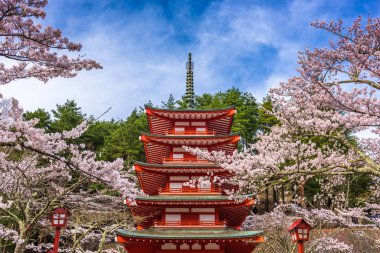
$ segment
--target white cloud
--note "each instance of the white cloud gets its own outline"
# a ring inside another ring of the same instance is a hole
[[[182,9],[180,20],[185,23],[190,42],[183,43],[176,39],[181,28],[176,26],[163,15],[161,9],[152,4],[146,4],[143,8],[122,15],[115,8],[114,13],[104,6],[104,13],[94,13],[88,17],[74,16],[62,12],[62,2],[51,2],[51,19],[46,22],[60,22],[65,24],[64,34],[69,34],[73,40],[82,42],[86,57],[95,59],[103,65],[105,69],[81,73],[74,79],[55,79],[45,85],[33,80],[21,80],[12,85],[0,87],[0,92],[7,96],[13,96],[19,99],[23,107],[29,110],[33,110],[39,107],[51,109],[57,104],[62,104],[67,99],[75,99],[84,112],[94,115],[99,115],[109,107],[113,108],[106,118],[125,118],[133,108],[140,106],[150,100],[157,105],[171,94],[178,98],[185,92],[185,64],[188,52],[192,51],[195,64],[194,74],[196,93],[215,92],[235,86],[251,92],[260,99],[272,87],[294,75],[297,64],[297,52],[308,46],[313,47],[319,44],[320,35],[308,25],[312,20],[324,18],[329,15],[329,10],[324,7],[328,2],[320,1],[294,0],[280,8],[253,2],[219,1],[213,2],[199,18],[186,23],[186,11]],[[67,14],[71,19],[63,20]],[[87,29],[78,32],[79,27]]]

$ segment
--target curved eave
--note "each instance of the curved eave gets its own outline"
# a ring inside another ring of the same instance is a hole
[[[201,168],[197,169],[193,168],[137,168],[139,169],[134,169],[138,172],[146,173],[151,174],[179,174],[185,174],[183,173],[190,174],[206,174],[210,172],[214,173],[215,175],[226,174],[226,175],[231,174],[222,168]]]
[[[226,143],[236,143],[240,140],[240,136],[237,134],[224,135],[210,136],[198,136],[186,135],[180,136],[162,135],[158,135],[146,133],[143,132],[140,137],[141,141],[145,143],[151,142],[163,145],[178,146],[201,146],[220,145]]]
[[[202,109],[188,109],[190,108],[182,109],[168,109],[158,108],[147,106],[145,106],[145,111],[148,116],[155,116],[164,117],[170,119],[178,119],[180,118],[176,118],[176,115],[190,114],[194,115],[201,114],[208,114],[213,116],[216,115],[216,117],[221,116],[231,116],[235,114],[236,110],[234,106],[224,108]],[[201,118],[198,119],[202,120]],[[192,118],[195,119],[197,118]]]
[[[117,236],[117,241],[120,243],[128,243],[128,238],[139,239],[169,240],[172,239],[185,240],[194,239],[221,240],[225,239],[226,240],[234,239],[241,240],[254,240],[257,242],[264,242],[264,236],[263,238],[264,231],[253,231],[231,230],[209,230],[201,229],[203,230],[189,229],[184,230],[166,229],[151,229],[130,231],[122,229],[118,229],[116,232]]]
[[[211,172],[218,174],[229,174],[229,172],[222,168],[214,164],[193,164],[189,165],[189,164],[185,165],[177,164],[169,165],[171,164],[151,164],[140,162],[135,162],[134,167],[137,172],[153,173],[154,174],[159,173],[157,174],[180,173],[200,174],[204,173]]]
[[[197,205],[204,206],[208,205],[225,206],[252,206],[255,204],[254,199],[250,196],[246,196],[246,199],[240,202],[236,202],[235,200],[229,200],[228,196],[220,195],[202,195],[201,197],[196,195],[153,195],[151,196],[140,196],[136,198],[137,205],[157,206],[160,205]]]
[[[171,169],[175,169],[179,168],[180,169],[193,168],[198,169],[196,168],[203,169],[213,169],[222,168],[215,164],[193,164],[189,165],[173,164],[152,164],[139,161],[135,161],[134,164],[144,168],[160,168]]]
[[[236,112],[235,107],[231,107],[222,109],[194,109],[175,110],[155,108],[147,106],[145,110],[147,115],[149,127],[152,134],[166,134],[168,130],[173,130],[176,121],[207,122],[209,132],[210,130],[218,134],[226,134],[230,133],[234,115]]]
[[[183,136],[179,137],[175,136],[155,135],[143,133],[140,137],[144,144],[145,152],[148,162],[152,164],[159,164],[163,163],[163,159],[169,157],[171,152],[172,147],[179,147],[186,146],[204,148],[210,149],[216,151],[220,151],[225,152],[226,155],[231,155],[236,148],[238,142],[241,136],[237,135],[228,135],[207,137]]]

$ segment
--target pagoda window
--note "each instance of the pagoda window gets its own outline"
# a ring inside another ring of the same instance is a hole
[[[190,122],[184,122],[176,121],[174,125],[177,126],[190,126]]]
[[[191,208],[191,212],[196,213],[215,213],[215,208]]]
[[[176,133],[181,132],[185,132],[185,128],[183,127],[175,127],[175,129],[174,129]]]
[[[190,212],[190,209],[188,208],[165,208],[165,212],[168,213],[186,213]]]
[[[182,153],[173,153],[173,159],[183,159],[184,158],[184,154]]]
[[[207,131],[205,127],[196,127],[196,132],[206,132]]]
[[[179,191],[181,192],[183,188],[188,188],[188,186],[186,187],[184,187],[184,183],[189,181],[190,179],[190,177],[188,176],[170,176],[168,181],[168,185],[170,190]]]
[[[215,223],[215,214],[200,214],[199,216],[199,220],[201,224],[204,223]]]
[[[219,250],[220,248],[220,246],[218,244],[214,243],[209,243],[205,245],[205,250]]]
[[[170,182],[169,187],[170,185],[170,189],[182,189],[183,185],[183,183],[181,182]]]
[[[175,244],[171,243],[166,243],[162,245],[161,246],[161,250],[176,250],[177,248],[177,246]]]
[[[191,125],[194,126],[206,126],[206,122],[191,122]]]
[[[186,152],[184,148],[180,147],[173,147],[173,152]]]
[[[169,224],[180,225],[181,223],[181,214],[165,214],[165,223]]]
[[[189,179],[189,177],[187,176],[170,176],[170,181],[188,181]]]

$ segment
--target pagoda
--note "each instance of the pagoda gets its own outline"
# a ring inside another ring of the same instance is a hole
[[[231,134],[231,127],[234,115],[237,111],[233,107],[221,109],[194,109],[193,65],[190,53],[187,64],[186,101],[188,109],[163,109],[146,106],[145,110],[148,120],[150,132],[141,134],[140,139],[143,142],[148,162],[135,162],[134,166],[142,190],[146,195],[137,197],[134,203],[127,203],[132,213],[137,229],[132,231],[118,229],[116,238],[117,242],[122,244],[128,253],[168,253],[187,252],[210,253],[249,253],[253,251],[256,245],[264,240],[263,231],[247,231],[241,230],[241,225],[255,203],[253,196],[244,196],[243,201],[238,202],[229,198],[224,191],[236,186],[226,184],[218,185],[213,182],[213,177],[225,178],[232,176],[229,172],[209,161],[200,159],[184,150],[184,146],[210,151],[222,151],[229,155],[236,149],[240,136],[236,134]],[[199,177],[210,178],[210,183],[196,184]]]

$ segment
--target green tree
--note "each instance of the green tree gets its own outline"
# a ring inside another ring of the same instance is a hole
[[[161,107],[167,109],[175,109],[176,107],[176,102],[174,97],[171,93],[167,101],[166,102],[162,101],[162,103],[161,101],[162,105]]]
[[[50,114],[46,110],[39,108],[37,110],[33,111],[26,111],[22,116],[24,120],[27,120],[38,119],[39,121],[36,125],[37,128],[42,128],[46,130],[47,131],[49,130],[51,122],[51,118]]]
[[[58,105],[57,103],[56,110],[52,110],[52,114],[54,118],[50,125],[50,131],[53,132],[61,132],[70,130],[81,123],[85,118],[86,115],[81,112],[81,109],[74,100],[68,100],[62,105]]]
[[[107,121],[96,121],[90,117],[88,129],[86,131],[79,139],[79,142],[84,143],[88,149],[95,151],[98,155],[100,159],[103,159],[103,155],[102,152],[106,139],[107,138],[118,128],[119,124],[120,123],[116,121],[112,119],[113,120]]]
[[[219,92],[213,95],[206,93],[200,96],[196,96],[196,107],[200,109],[213,108],[223,108],[233,106],[235,106],[237,113],[234,117],[232,128],[232,132],[238,133],[241,135],[242,139],[241,143],[243,147],[247,147],[256,140],[256,135],[259,129],[258,120],[258,116],[259,112],[258,108],[258,104],[252,94],[248,92],[243,92],[236,88],[231,88],[223,92]]]
[[[122,158],[126,161],[126,165],[131,165],[133,161],[137,160],[142,161],[146,161],[145,154],[143,144],[139,139],[141,132],[145,132],[149,131],[146,115],[141,109],[139,110],[135,109],[128,118],[124,121],[119,122],[117,127],[105,140],[104,146],[102,150],[102,158],[108,160],[113,160],[116,158]]]

